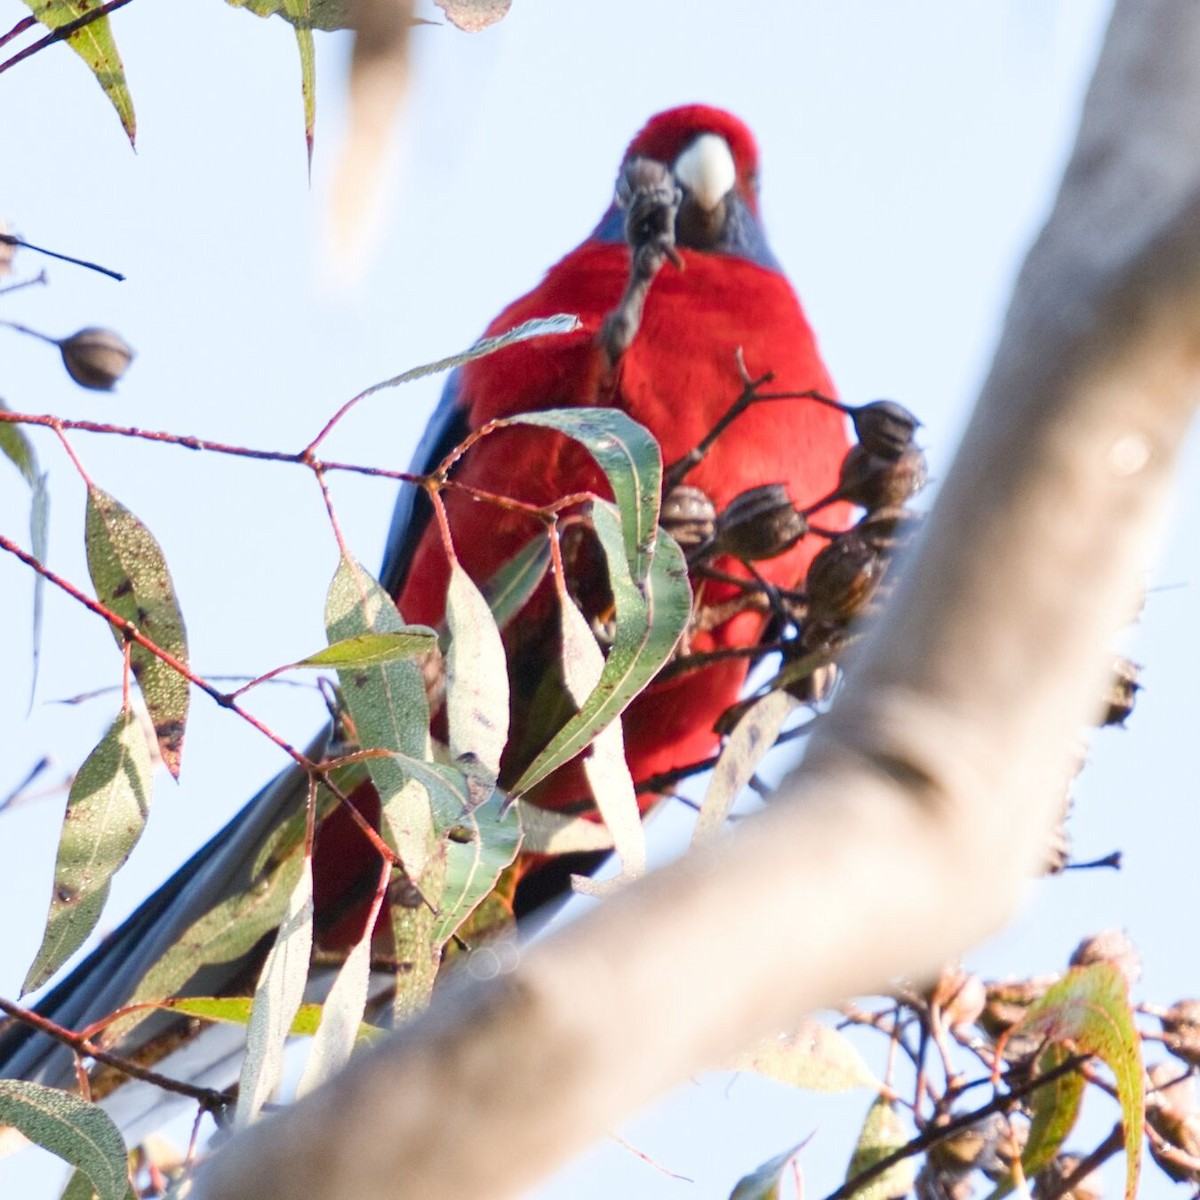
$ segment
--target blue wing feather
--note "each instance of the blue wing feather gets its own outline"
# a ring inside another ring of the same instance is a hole
[[[397,596],[403,588],[412,558],[423,533],[433,515],[432,505],[424,489],[408,484],[402,484],[393,513],[379,580],[390,595]],[[461,402],[462,380],[459,367],[449,376],[438,404],[421,438],[409,468],[411,474],[428,474],[468,433],[467,413]]]

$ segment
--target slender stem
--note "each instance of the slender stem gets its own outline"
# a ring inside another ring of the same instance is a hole
[[[59,340],[15,321],[0,318],[0,325],[58,347]]]
[[[19,1022],[40,1031],[72,1049],[78,1055],[86,1056],[119,1070],[132,1077],[195,1100],[207,1111],[219,1111],[228,1103],[226,1093],[176,1080],[144,1067],[134,1061],[103,1049],[84,1036],[61,1026],[35,1011],[20,1006],[4,998],[0,998],[0,1010]]]

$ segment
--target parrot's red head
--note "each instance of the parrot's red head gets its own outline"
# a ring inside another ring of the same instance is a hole
[[[622,169],[633,159],[650,158],[668,168],[682,195],[674,238],[681,248],[741,257],[773,270],[781,269],[768,246],[758,213],[758,149],[752,134],[740,120],[723,110],[703,105],[687,105],[663,112],[651,118],[629,145]],[[600,239],[615,241],[623,237],[620,215],[613,207],[595,232]]]

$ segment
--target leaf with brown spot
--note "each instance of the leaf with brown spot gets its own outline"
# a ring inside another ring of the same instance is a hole
[[[90,22],[63,40],[87,63],[112,104],[132,145],[136,137],[136,120],[132,99],[126,82],[122,60],[117,50],[108,14]],[[24,0],[34,17],[48,29],[53,30],[76,20],[94,9],[96,4],[87,0]]]
[[[136,627],[145,636],[180,661],[187,663],[187,637],[175,591],[161,548],[144,524],[110,495],[92,485],[88,491],[86,522],[86,548],[90,574],[100,602]],[[153,725],[162,759],[173,776],[178,776],[190,696],[188,683],[175,669],[136,643],[131,650],[131,663]],[[121,630],[112,629],[119,646],[125,645]]]
[[[59,844],[50,909],[42,944],[22,986],[23,994],[43,984],[82,943],[96,925],[108,895],[111,877],[126,861],[143,830],[151,793],[151,769],[149,748],[137,717],[128,711],[121,714],[78,771],[70,789]]]

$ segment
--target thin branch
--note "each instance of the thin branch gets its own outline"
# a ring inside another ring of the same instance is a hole
[[[15,1020],[49,1036],[72,1049],[79,1056],[86,1056],[164,1090],[193,1099],[207,1111],[218,1112],[228,1104],[228,1096],[223,1092],[190,1084],[184,1081],[174,1079],[142,1066],[135,1061],[107,1051],[84,1036],[62,1027],[33,1010],[26,1008],[0,997],[0,1010]]]

